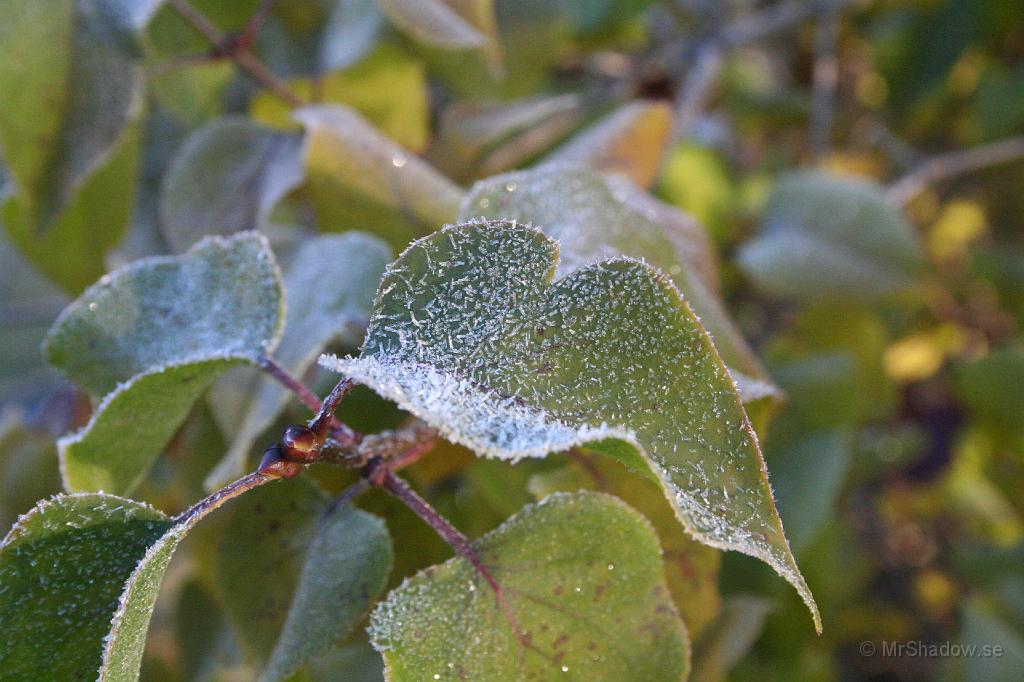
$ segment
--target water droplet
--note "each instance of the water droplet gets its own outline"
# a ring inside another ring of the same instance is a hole
[[[569,667],[564,665],[561,668],[562,672],[569,672]]]
[[[613,571],[615,567],[614,564],[610,563],[606,566],[609,571]]]
[[[98,304],[95,302],[91,302],[87,305],[90,311],[94,311],[98,308]]]
[[[392,165],[397,168],[401,168],[405,166],[407,162],[406,156],[397,153],[392,156]]]
[[[442,677],[440,675],[439,673],[435,673],[434,675],[433,673],[433,679],[438,680]]]
[[[511,181],[506,183],[505,188],[508,192],[514,192],[517,188],[517,183],[513,181]]]
[[[489,207],[490,205],[490,201],[488,198],[484,198],[479,201],[480,208],[485,208],[485,209]]]

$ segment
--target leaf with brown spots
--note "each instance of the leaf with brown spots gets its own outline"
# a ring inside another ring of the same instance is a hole
[[[371,640],[384,657],[389,681],[402,682],[409,680],[620,680],[679,681],[688,671],[689,649],[686,634],[665,585],[657,538],[646,519],[616,498],[598,493],[556,494],[526,508],[473,545],[501,589],[499,597],[465,559],[457,558],[418,574],[393,591],[371,616]]]

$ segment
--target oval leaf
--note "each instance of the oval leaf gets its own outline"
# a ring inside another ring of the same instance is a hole
[[[708,336],[668,278],[640,262],[622,258],[579,269],[553,282],[558,265],[558,243],[535,230],[504,221],[452,226],[414,244],[390,268],[382,281],[362,356],[354,359],[323,358],[321,363],[369,386],[441,430],[444,436],[483,455],[512,460],[564,450],[589,443],[653,474],[691,535],[714,547],[742,551],[764,560],[797,588],[819,625],[816,607],[789,549],[772,497],[760,449],[730,376]]]
[[[669,597],[662,575],[658,540],[645,519],[614,497],[593,493],[555,494],[525,509],[474,544],[480,558],[500,586],[504,609],[489,585],[465,559],[457,558],[429,569],[406,581],[378,606],[371,618],[371,640],[384,657],[389,680],[525,680],[530,679],[678,681],[686,676],[689,654],[685,632]]]
[[[877,297],[907,288],[924,269],[924,257],[915,233],[899,207],[886,201],[881,189],[869,182],[837,177],[822,173],[804,173],[791,176],[780,181],[768,201],[761,233],[741,249],[738,260],[756,285],[771,294],[795,299]]]
[[[214,378],[234,364],[255,361],[276,344],[282,313],[281,277],[266,239],[254,233],[244,233],[228,239],[208,238],[180,257],[159,257],[138,261],[102,279],[62,313],[44,341],[44,351],[49,361],[96,395],[107,393],[86,428],[59,441],[63,475],[68,490],[103,490],[124,494],[140,480],[188,412],[190,405]]]

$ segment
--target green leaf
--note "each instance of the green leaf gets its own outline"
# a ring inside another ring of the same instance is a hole
[[[770,601],[762,597],[751,595],[734,595],[725,600],[721,613],[705,634],[694,646],[694,682],[720,682],[727,679],[728,672],[738,660],[745,655],[761,633],[765,619],[773,607]]]
[[[293,376],[304,376],[328,344],[338,341],[350,347],[358,347],[369,317],[376,288],[387,264],[392,258],[390,249],[378,239],[358,232],[351,232],[339,235],[323,235],[304,242],[295,253],[284,280],[286,311],[284,334],[274,354],[275,360]],[[291,395],[273,379],[260,377],[257,385],[248,391],[250,395],[228,451],[221,463],[208,477],[208,487],[215,487],[242,474],[252,446],[259,434],[270,426],[288,403]]]
[[[87,679],[97,675],[101,682],[137,680],[147,629],[165,570],[177,545],[200,519],[217,507],[217,503],[198,505],[182,516],[171,520],[157,510],[140,502],[104,494],[63,495],[42,502],[19,520],[0,546],[0,630],[6,634],[0,641],[0,666],[7,679]]]
[[[102,256],[121,236],[127,223],[131,183],[137,146],[138,119],[141,109],[141,72],[125,53],[105,39],[90,2],[62,0],[44,5],[23,0],[13,0],[0,6],[0,91],[4,92],[4,105],[0,112],[0,150],[12,187],[7,198],[0,200],[0,218],[19,246],[55,280],[70,291],[77,291],[102,269]],[[101,229],[89,224],[98,194],[103,196],[104,206]]]
[[[585,165],[600,171],[624,174],[640,187],[650,188],[661,172],[664,153],[668,146],[672,123],[671,108],[663,102],[632,101],[622,106],[573,137],[547,157],[546,161],[562,161]]]
[[[391,568],[393,551],[387,529],[378,517],[345,505],[333,508],[327,496],[306,476],[285,481],[268,491],[255,491],[240,502],[226,530],[220,552],[217,578],[227,613],[248,658],[268,662],[262,680],[281,680],[340,642],[383,591]]]
[[[374,0],[292,0],[273,5],[257,38],[255,51],[275,73],[290,75],[320,75],[348,67],[362,58],[377,44],[384,21]]]
[[[428,158],[444,172],[460,182],[489,176],[514,168],[546,151],[579,125],[585,116],[587,105],[583,98],[575,94],[563,94],[558,96],[532,98],[518,101],[493,104],[459,101],[446,108],[440,118],[439,129],[428,153]]]
[[[717,258],[707,234],[692,218],[656,200],[624,179],[603,177],[591,171],[569,165],[555,164],[532,170],[498,176],[477,183],[466,196],[460,216],[463,221],[479,217],[509,219],[538,226],[560,243],[561,260],[557,268],[560,276],[585,266],[620,255],[640,258],[669,274],[715,341],[716,347],[732,371],[745,401],[751,401],[777,393],[756,357],[732,322],[718,294]]]
[[[190,135],[181,147],[164,175],[160,195],[160,224],[169,246],[176,252],[183,252],[204,236],[264,228],[274,206],[292,189],[302,182],[304,174],[301,156],[302,140],[300,135],[277,132],[235,116],[212,121]]]
[[[924,270],[924,257],[914,231],[899,207],[886,202],[880,188],[868,182],[831,176],[823,173],[801,173],[781,180],[768,200],[761,233],[742,247],[739,257],[742,266],[758,287],[771,294],[796,299],[836,298],[849,299],[879,297],[910,287]]]
[[[96,396],[106,394],[85,428],[59,441],[63,477],[68,490],[103,490],[120,493],[135,487],[187,414],[192,403],[214,378],[236,363],[253,362],[276,345],[283,310],[279,272],[266,240],[256,233],[242,233],[231,238],[207,238],[183,256],[143,259],[103,278],[62,313],[45,339],[44,351],[49,361]]]
[[[448,49],[481,49],[486,52],[492,71],[501,72],[498,30],[492,0],[378,0],[377,5],[395,26],[415,39],[432,46]]]
[[[596,490],[615,495],[647,518],[657,532],[662,550],[662,557],[667,584],[690,637],[697,638],[718,613],[720,604],[717,578],[722,555],[716,550],[701,544],[679,531],[679,525],[672,507],[659,492],[656,485],[642,476],[629,474],[617,463],[607,458],[597,458],[580,451],[579,456],[558,469],[533,475],[528,482],[528,490],[539,500],[554,492],[573,492],[579,490]]]
[[[57,468],[57,457],[52,435],[48,432],[30,424],[18,408],[8,407],[0,411],[0,528],[8,528],[21,514],[30,509],[38,500],[60,491],[60,477]]]
[[[980,421],[1012,433],[1022,432],[1021,416],[1024,412],[1024,399],[1020,390],[1024,377],[1024,349],[1012,346],[994,352],[976,361],[959,366],[956,375],[959,395],[973,416]]]
[[[528,679],[679,680],[686,676],[689,652],[685,633],[667,593],[661,569],[657,539],[646,520],[614,497],[594,493],[556,494],[524,510],[473,544],[482,562],[501,587],[504,609],[489,585],[464,558],[456,558],[418,574],[393,591],[371,616],[371,641],[384,656],[388,680],[524,680]]]
[[[363,351],[359,359],[322,358],[324,365],[365,384],[441,430],[446,439],[467,446],[479,454],[509,460],[540,456],[587,444],[652,474],[672,503],[681,522],[695,538],[716,548],[739,550],[764,560],[797,588],[820,626],[812,597],[792,557],[771,496],[759,447],[729,374],[704,330],[668,278],[636,260],[618,259],[583,267],[553,282],[558,265],[558,244],[536,230],[495,220],[449,227],[414,244],[390,267],[381,284]]]
[[[412,153],[390,141],[351,108],[334,105],[304,107],[293,114],[306,129],[305,161],[311,192],[319,223],[334,230],[361,229],[382,236],[394,246],[402,247],[413,237],[454,219],[463,195],[462,190]]]
[[[390,537],[384,523],[380,518],[346,504],[324,513],[307,552],[301,575],[285,623],[260,681],[283,680],[304,664],[325,653],[347,636],[383,592],[392,566],[393,551]]]

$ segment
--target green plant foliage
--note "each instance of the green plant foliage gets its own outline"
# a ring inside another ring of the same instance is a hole
[[[792,557],[773,502],[758,445],[731,378],[709,338],[668,278],[636,260],[618,259],[583,268],[553,282],[558,264],[558,244],[538,231],[501,221],[464,224],[446,229],[410,247],[384,276],[361,357],[353,359],[325,358],[322,364],[365,384],[441,430],[446,437],[483,455],[515,461],[589,444],[654,475],[688,532],[713,547],[743,551],[766,561],[797,588],[819,624],[813,600]]]
[[[720,353],[732,370],[745,401],[756,400],[774,392],[766,374],[729,317],[718,295],[717,259],[707,234],[692,218],[654,199],[623,179],[603,177],[572,165],[551,165],[532,170],[498,176],[477,183],[466,197],[460,216],[463,221],[478,218],[504,218],[538,226],[559,242],[559,275],[565,275],[581,267],[620,255],[642,258],[669,275],[712,336]]]
[[[774,190],[765,209],[762,232],[744,246],[739,256],[740,262],[756,284],[771,294],[800,299],[830,297],[840,299],[856,299],[882,296],[907,288],[924,269],[923,254],[913,230],[898,207],[887,202],[878,187],[866,182],[840,178],[818,173],[808,173],[783,179]]]
[[[164,175],[160,195],[160,223],[165,240],[175,252],[183,252],[206,235],[231,233],[264,228],[275,205],[305,178],[301,156],[302,140],[298,135],[277,132],[254,124],[243,118],[223,118],[199,129],[185,141]]]
[[[391,256],[390,249],[378,239],[361,233],[350,232],[339,235],[322,235],[303,242],[292,258],[284,279],[286,314],[284,332],[274,355],[277,363],[294,376],[304,376],[330,342],[339,342],[348,347],[358,347],[369,317],[377,285]],[[290,395],[276,381],[263,376],[254,387],[247,385],[244,389],[248,397],[229,449],[220,465],[210,473],[207,482],[210,488],[223,484],[244,473],[247,457],[258,435],[270,426],[286,406]],[[309,294],[322,287],[323,293],[317,297]]]
[[[488,54],[492,70],[500,71],[500,50],[498,42],[497,29],[492,0],[425,0],[421,2],[406,0],[378,0],[378,5],[394,25],[414,38],[428,44],[447,49],[482,49]]]
[[[0,645],[0,667],[10,679],[83,679],[98,673],[100,681],[137,680],[147,627],[164,573],[176,546],[206,510],[171,519],[146,504],[104,494],[82,494],[56,497],[43,502],[19,520],[0,546],[0,625],[7,635]]]
[[[96,395],[107,393],[84,429],[59,441],[63,476],[68,490],[102,490],[122,494],[134,488],[185,417],[192,403],[219,374],[237,363],[253,362],[276,345],[281,325],[282,302],[280,275],[265,239],[251,232],[227,239],[207,238],[183,256],[155,258],[137,262],[98,282],[63,312],[46,338],[44,348],[49,361]]]
[[[686,675],[689,653],[686,635],[672,605],[662,576],[657,539],[646,520],[614,497],[593,493],[557,494],[527,508],[475,543],[480,559],[502,587],[500,599],[466,559],[456,559],[424,571],[391,593],[373,613],[370,632],[375,647],[382,652],[390,680],[437,679],[618,679],[677,680]]]
[[[387,529],[379,518],[346,504],[335,505],[310,479],[301,478],[254,492],[239,502],[229,525],[220,554],[218,582],[231,621],[249,658],[266,664],[260,680],[283,680],[311,661],[335,648],[362,618],[384,590],[391,568],[393,551]]]
[[[463,194],[460,188],[410,152],[390,141],[355,112],[347,107],[322,105],[307,107],[295,112],[294,116],[306,129],[304,160],[314,205],[322,221],[333,229],[369,229],[400,249],[411,238],[424,232],[424,226],[434,227],[454,219]]]

